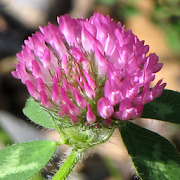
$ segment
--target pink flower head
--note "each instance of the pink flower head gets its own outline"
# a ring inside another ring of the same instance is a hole
[[[45,28],[40,27],[41,32],[37,32],[26,40],[21,52],[17,54],[18,62],[16,70],[11,73],[16,78],[21,79],[22,83],[26,84],[28,90],[31,96],[44,107],[50,110],[56,111],[60,118],[68,118],[73,123],[77,123],[82,122],[87,125],[87,123],[92,124],[96,123],[100,119],[104,119],[105,124],[111,124],[112,118],[126,120],[138,117],[142,114],[144,104],[150,102],[155,98],[160,96],[165,86],[161,79],[153,89],[149,88],[150,82],[154,80],[155,76],[154,74],[162,68],[162,64],[158,62],[158,58],[155,54],[151,54],[147,57],[146,55],[150,47],[144,45],[144,41],[140,41],[130,30],[126,31],[124,27],[119,23],[115,24],[109,16],[104,16],[99,13],[95,13],[90,19],[74,19],[67,15],[58,17],[58,27],[49,23]]]

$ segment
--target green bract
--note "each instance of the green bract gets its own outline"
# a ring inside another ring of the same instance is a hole
[[[59,141],[63,144],[67,144],[69,146],[74,148],[75,149],[87,149],[102,143],[106,142],[110,137],[114,131],[114,127],[113,129],[103,128],[104,127],[95,129],[94,127],[78,126],[74,126],[72,127],[66,128],[62,128],[61,131],[61,141]]]

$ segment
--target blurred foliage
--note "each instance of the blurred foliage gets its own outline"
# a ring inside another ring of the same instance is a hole
[[[125,24],[126,19],[132,16],[134,16],[138,14],[139,14],[139,10],[136,8],[136,4],[138,0],[129,0],[127,1],[118,1],[118,3],[114,5],[114,9],[112,10],[116,10],[112,12],[115,14],[116,14],[117,18],[119,18],[123,20]]]
[[[151,17],[154,23],[155,23],[161,27],[164,31],[167,36],[167,37],[169,44],[174,52],[178,54],[180,53],[179,48],[180,50],[180,1],[178,0],[170,0],[172,1],[166,0],[156,0],[155,3],[155,7],[154,11],[152,11]]]
[[[12,145],[13,142],[9,135],[5,132],[3,128],[0,126],[0,140],[2,143],[2,144],[6,145],[4,146]]]
[[[180,54],[180,50],[179,52],[180,46],[180,0],[150,0],[154,3],[150,4],[153,6],[151,12],[150,16],[150,20],[156,24],[165,32],[167,39],[168,42],[171,48],[175,54],[176,55]],[[126,20],[131,17],[143,12],[144,11],[140,12],[138,5],[139,2],[144,0],[95,0],[98,5],[106,6],[110,9],[111,17],[117,20],[122,22],[122,24],[125,24]]]
[[[107,6],[111,9],[111,13],[110,15],[113,19],[117,19],[117,20],[122,22],[123,25],[128,17],[133,16],[139,13],[139,11],[136,7],[136,5],[139,0],[96,0],[96,3],[99,5]]]
[[[113,161],[109,158],[104,156],[103,159],[109,171],[109,172],[111,175],[113,179],[114,180],[123,180],[117,167],[115,166]]]
[[[116,0],[97,0],[97,3],[100,4],[108,5],[112,6],[118,1]]]

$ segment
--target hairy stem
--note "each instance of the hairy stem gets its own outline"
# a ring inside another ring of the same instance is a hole
[[[66,160],[59,170],[55,175],[53,178],[53,180],[65,180],[72,170],[73,168],[81,157],[82,157],[82,154],[85,149],[79,149],[75,150],[72,150],[70,154],[67,158]]]

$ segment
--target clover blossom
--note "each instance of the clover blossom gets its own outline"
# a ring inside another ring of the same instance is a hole
[[[126,31],[124,25],[122,28],[121,23],[114,23],[112,19],[108,16],[104,16],[99,13],[95,13],[90,19],[74,19],[67,15],[61,16],[57,18],[59,26],[57,27],[50,23],[44,28],[40,27],[40,32],[36,32],[26,40],[21,52],[17,54],[18,62],[16,70],[11,73],[16,78],[21,79],[22,83],[26,84],[28,90],[31,96],[45,108],[49,110],[57,113],[60,119],[68,119],[70,123],[74,124],[79,123],[84,123],[85,125],[99,123],[104,123],[109,126],[113,119],[127,120],[136,118],[141,116],[143,109],[143,105],[150,102],[155,98],[160,96],[166,84],[161,84],[162,80],[159,81],[154,88],[150,89],[150,84],[155,78],[155,73],[159,71],[162,67],[162,63],[158,63],[158,57],[154,54],[147,55],[150,46],[144,45],[144,41],[140,41],[130,30]]]

